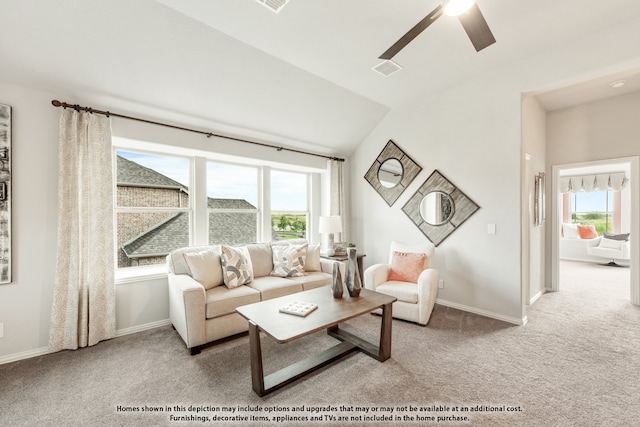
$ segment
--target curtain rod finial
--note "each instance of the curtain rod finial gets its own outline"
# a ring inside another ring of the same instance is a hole
[[[52,100],[52,105],[56,107],[59,107],[63,104],[60,101],[56,100]]]

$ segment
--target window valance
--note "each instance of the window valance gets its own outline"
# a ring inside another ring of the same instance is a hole
[[[625,186],[628,181],[624,172],[620,172],[616,173],[598,174],[578,176],[560,177],[559,182],[559,189],[561,193],[577,193],[582,191],[586,192],[601,191],[606,191],[610,189],[614,191],[621,191]]]

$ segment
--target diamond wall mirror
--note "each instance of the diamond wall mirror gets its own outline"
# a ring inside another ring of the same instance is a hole
[[[479,206],[464,194],[439,172],[435,170],[402,208],[405,213],[436,247],[443,241],[465,221],[478,210]]]
[[[364,177],[367,182],[374,188],[387,203],[391,207],[402,193],[418,174],[422,168],[391,140],[389,141],[368,170]]]

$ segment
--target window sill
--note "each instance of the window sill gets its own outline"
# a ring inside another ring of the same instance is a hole
[[[133,283],[148,280],[167,278],[167,268],[165,264],[157,264],[159,265],[154,265],[138,267],[133,267],[118,269],[115,270],[115,284],[117,285]]]

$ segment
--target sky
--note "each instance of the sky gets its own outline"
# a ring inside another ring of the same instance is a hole
[[[209,162],[207,169],[207,196],[215,198],[231,198],[244,199],[255,206],[259,205],[257,190],[258,175],[255,167]],[[306,196],[307,186],[306,175],[301,173],[272,170],[271,179],[271,187],[272,211],[307,211]],[[121,156],[158,172],[188,187],[190,186],[189,179],[189,159],[181,157],[135,153],[119,150],[116,153]]]
[[[581,213],[590,212],[605,212],[607,203],[606,192],[591,192],[589,193],[583,192],[573,193],[571,195],[572,211],[576,211]],[[612,199],[610,191],[609,194],[608,203],[610,212],[612,209]]]

